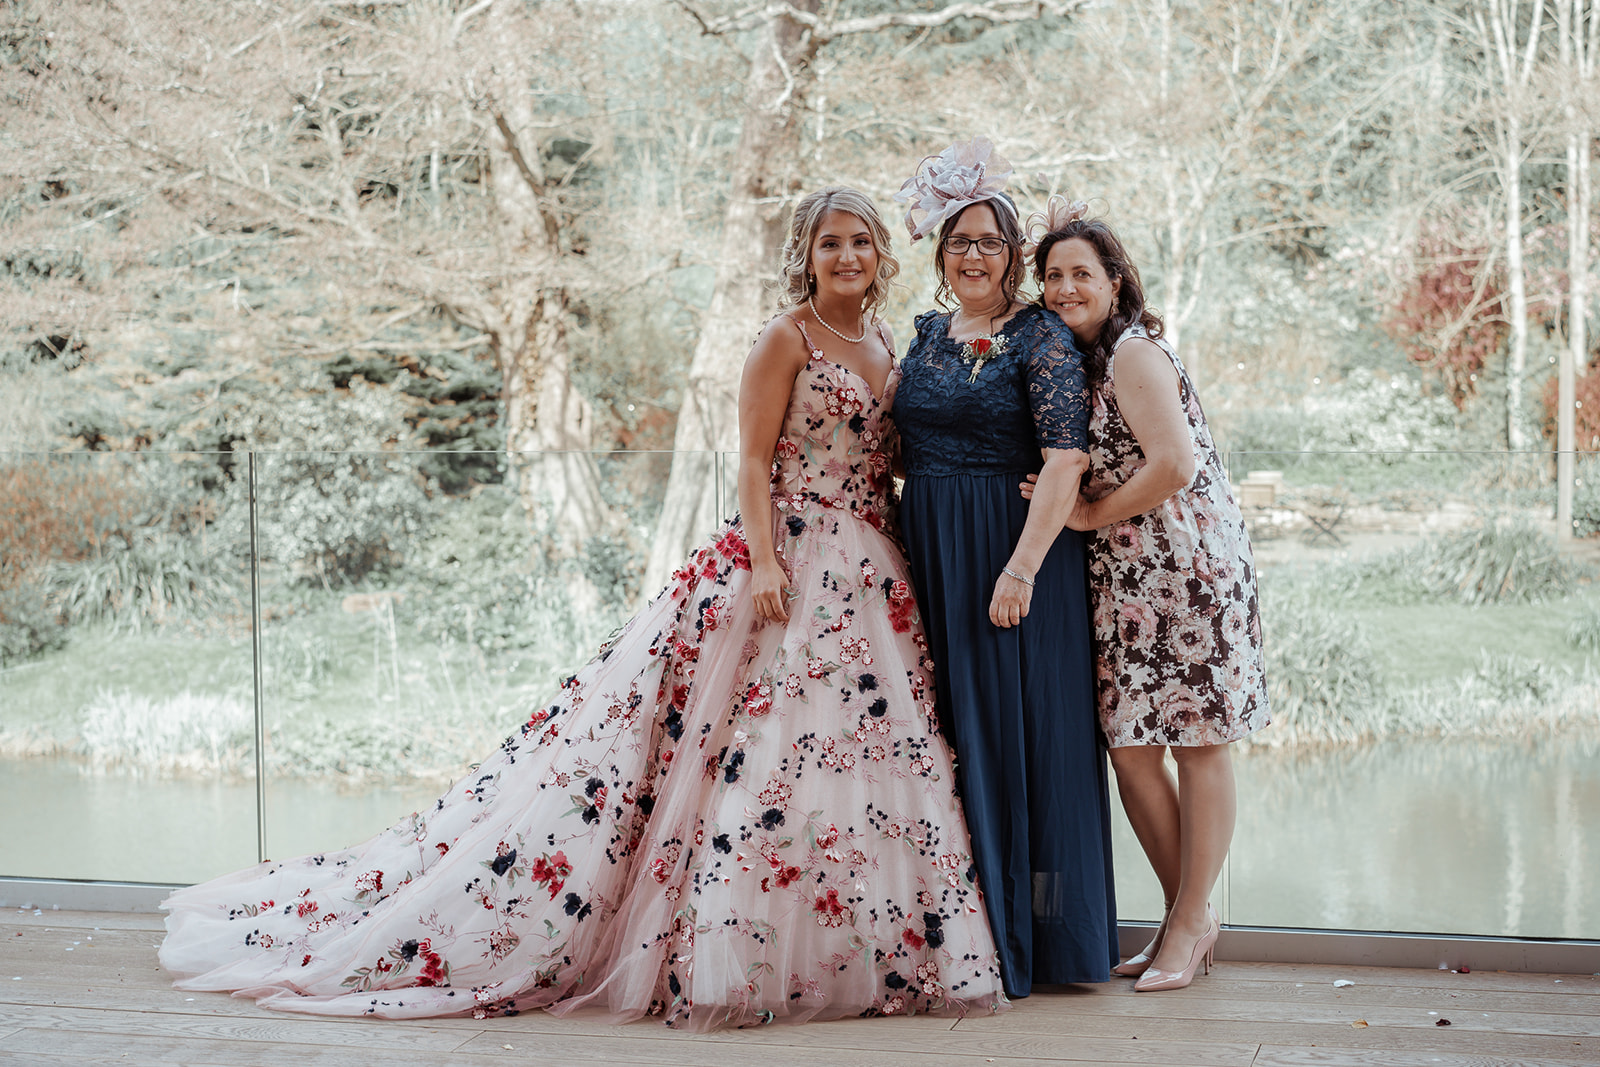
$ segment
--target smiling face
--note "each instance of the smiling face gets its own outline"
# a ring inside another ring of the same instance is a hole
[[[1059,241],[1050,248],[1042,281],[1042,297],[1046,306],[1057,314],[1073,333],[1080,344],[1089,344],[1095,340],[1114,309],[1121,289],[1121,278],[1110,278],[1094,246],[1087,240],[1075,237]]]
[[[993,208],[988,202],[980,202],[965,209],[945,238],[958,237],[971,242],[963,254],[954,254],[941,246],[941,268],[953,294],[964,307],[977,311],[990,309],[1006,301],[1005,277],[1017,253],[1008,246],[997,255],[985,255],[978,244],[979,240],[1004,240],[1005,236],[1000,227]]]
[[[854,298],[858,303],[877,275],[879,259],[876,243],[867,224],[853,213],[830,209],[823,217],[813,238],[810,253],[810,267],[816,278],[817,295],[826,298]]]

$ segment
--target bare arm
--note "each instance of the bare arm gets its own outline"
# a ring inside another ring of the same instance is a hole
[[[753,601],[760,617],[786,623],[786,575],[777,558],[772,529],[771,464],[796,378],[809,355],[794,324],[782,315],[767,325],[745,362],[739,392],[740,459],[738,477],[738,502],[751,558]]]
[[[1028,518],[1006,567],[1032,580],[1063,526],[1078,496],[1078,485],[1089,462],[1087,453],[1079,449],[1043,449],[1044,465],[1033,491]],[[1016,625],[1029,612],[1033,586],[1003,572],[996,582],[989,613],[992,624],[1002,627]]]
[[[1170,359],[1157,345],[1145,338],[1132,338],[1119,349],[1114,363],[1117,405],[1145,457],[1147,463],[1109,495],[1095,502],[1079,500],[1066,522],[1074,530],[1091,530],[1117,523],[1149,511],[1192,482],[1197,467],[1188,425],[1182,402],[1178,375]]]
[[[883,442],[888,449],[892,475],[903,481],[906,476],[904,461],[903,442],[895,422],[889,420],[891,440]],[[892,365],[897,356],[891,329],[885,324],[881,326],[883,339],[891,362],[891,378],[893,374]]]

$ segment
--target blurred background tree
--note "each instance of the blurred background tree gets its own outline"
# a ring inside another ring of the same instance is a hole
[[[354,450],[419,450],[417,494],[450,497],[505,482],[552,552],[601,540],[651,556],[647,588],[709,525],[716,488],[698,453],[735,448],[732,396],[746,346],[774,306],[775,255],[788,209],[804,191],[834,181],[864,187],[894,216],[891,196],[919,159],[955,138],[987,133],[1014,162],[1025,212],[1056,191],[1090,199],[1122,229],[1203,390],[1222,441],[1289,448],[1302,399],[1361,370],[1451,398],[1466,445],[1550,448],[1571,414],[1577,447],[1589,447],[1590,188],[1594,0],[1131,0],[1127,3],[810,0],[776,4],[441,0],[180,5],[174,0],[18,0],[0,14],[0,370],[10,402],[0,414],[0,449],[197,450],[215,454],[208,477],[236,478],[235,451],[341,443]],[[633,484],[634,503],[605,497],[588,449],[678,449],[670,477]],[[890,319],[901,341],[932,292],[924,250],[909,256]],[[388,421],[334,415],[381,386]],[[646,549],[631,504],[662,510]]]

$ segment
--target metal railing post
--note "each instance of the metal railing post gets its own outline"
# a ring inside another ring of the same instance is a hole
[[[248,490],[250,543],[251,639],[253,662],[253,685],[255,737],[254,752],[258,849],[258,862],[266,861],[265,768],[265,738],[261,628],[257,507],[257,486],[255,451],[248,452]]]

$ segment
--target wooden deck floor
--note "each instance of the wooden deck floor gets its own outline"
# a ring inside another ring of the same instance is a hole
[[[1226,963],[1183,993],[1133,995],[1129,981],[1036,994],[1001,1016],[955,1021],[923,1018],[851,1021],[688,1036],[651,1023],[617,1027],[535,1013],[498,1020],[334,1021],[266,1011],[222,994],[192,994],[174,990],[155,959],[161,919],[122,913],[0,911],[0,1065],[184,1064],[241,1067],[381,1065],[385,1067],[503,1067],[508,1064],[569,1064],[848,1067],[887,1064],[976,1067],[983,1064],[1166,1065],[1173,1067],[1272,1067],[1349,1064],[1395,1067],[1532,1067],[1600,1063],[1600,977],[1428,971],[1306,965]]]

